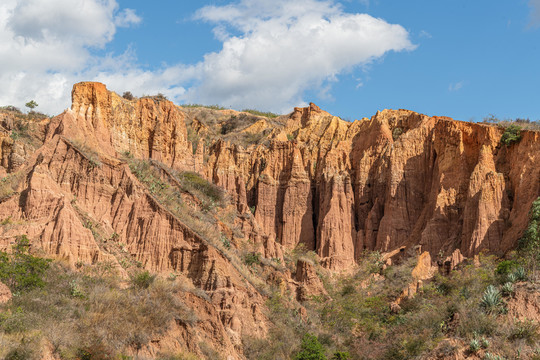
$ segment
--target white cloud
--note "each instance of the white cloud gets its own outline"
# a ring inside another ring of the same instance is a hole
[[[419,34],[419,37],[424,38],[428,38],[428,39],[432,38],[432,35],[428,32],[424,30],[421,30]]]
[[[464,85],[464,81],[460,81],[456,83],[451,83],[449,86],[448,90],[452,92],[459,91]]]
[[[142,20],[133,9],[119,9],[116,0],[2,0],[0,7],[0,81],[8,86],[0,87],[0,105],[23,106],[26,101],[34,98],[40,105],[38,110],[55,115],[69,105],[69,94],[73,83],[85,80],[103,81],[111,89],[118,91],[130,90],[137,95],[161,92],[178,102],[200,102],[242,108],[248,107],[282,112],[305,103],[304,95],[307,91],[331,99],[331,87],[341,75],[359,67],[364,69],[390,51],[412,50],[416,47],[410,42],[408,33],[401,25],[394,25],[368,15],[347,13],[332,0],[244,0],[224,6],[207,6],[197,11],[196,18],[213,24],[215,36],[224,43],[220,51],[206,54],[198,64],[178,64],[153,71],[143,70],[131,48],[119,55],[96,55],[113,40],[117,28],[139,24]]]
[[[115,19],[115,25],[119,26],[120,27],[128,27],[132,25],[137,25],[143,20],[136,14],[135,10],[127,8],[118,13],[118,14]]]
[[[530,17],[530,24],[533,26],[539,26],[540,24],[540,0],[529,0],[529,7],[531,8]]]
[[[200,83],[186,93],[187,99],[205,103],[217,103],[238,108],[247,106],[283,112],[303,102],[304,91],[315,89],[328,95],[328,82],[357,66],[366,65],[390,51],[412,50],[416,47],[410,42],[408,32],[399,25],[393,25],[365,14],[352,14],[343,12],[342,8],[331,1],[299,0],[293,2],[282,0],[243,0],[239,3],[222,6],[207,6],[198,11],[197,18],[217,24],[220,38],[224,41],[222,51],[208,54],[198,66],[200,71]],[[230,33],[239,32],[237,36],[227,33],[227,29]]]
[[[0,82],[7,85],[0,88],[0,105],[13,104],[20,107],[28,100],[35,99],[39,104],[38,110],[52,114],[56,114],[69,105],[69,93],[74,82],[93,79],[100,69],[123,60],[122,56],[115,59],[104,59],[92,55],[94,49],[102,49],[113,39],[117,26],[128,26],[141,20],[133,10],[128,9],[118,12],[118,5],[115,0],[3,0],[0,4],[0,76]]]

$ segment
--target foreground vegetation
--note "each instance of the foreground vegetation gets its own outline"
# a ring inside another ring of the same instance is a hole
[[[0,309],[0,358],[8,360],[29,359],[40,359],[42,349],[47,348],[62,359],[132,359],[127,354],[143,347],[154,337],[165,332],[173,320],[192,324],[198,320],[179,299],[178,293],[186,290],[179,281],[172,279],[158,279],[146,272],[134,273],[129,281],[124,282],[109,268],[103,266],[85,267],[76,272],[59,263],[54,263],[26,254],[4,255],[0,263],[1,269],[11,268],[16,275],[7,282],[14,293],[13,299]],[[170,359],[169,355],[163,354],[163,359]],[[20,256],[28,257],[22,262]]]

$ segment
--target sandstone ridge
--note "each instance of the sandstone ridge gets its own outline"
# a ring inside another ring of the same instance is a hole
[[[380,251],[389,262],[410,250],[421,250],[421,265],[415,269],[417,282],[431,277],[438,265],[442,271],[482,252],[503,255],[513,249],[526,226],[530,205],[540,194],[540,132],[523,131],[521,141],[508,147],[499,143],[504,129],[440,117],[432,117],[405,110],[384,110],[369,118],[348,122],[326,112],[313,104],[284,116],[268,117],[255,113],[199,107],[178,106],[160,97],[126,100],[99,83],[86,82],[74,85],[71,110],[35,125],[35,140],[10,136],[16,127],[2,114],[0,173],[5,174],[0,205],[1,232],[0,249],[9,249],[15,238],[25,233],[32,242],[32,248],[64,260],[72,265],[109,263],[125,278],[132,263],[157,273],[182,275],[194,287],[209,296],[183,295],[202,320],[195,328],[179,323],[141,352],[155,355],[161,346],[176,346],[201,354],[196,342],[208,338],[219,352],[234,360],[243,358],[242,336],[265,337],[269,327],[264,311],[265,286],[280,286],[284,293],[303,301],[312,296],[325,296],[326,292],[311,260],[299,259],[292,269],[278,266],[294,250],[314,251],[317,261],[330,271],[350,271],[367,251]],[[182,173],[198,182],[196,173],[225,190],[227,195],[223,203],[198,199],[199,190],[186,190],[180,186]],[[269,274],[253,274],[241,259],[247,253],[279,270]],[[173,203],[170,196],[177,196],[178,204]],[[161,196],[166,189],[175,190]]]

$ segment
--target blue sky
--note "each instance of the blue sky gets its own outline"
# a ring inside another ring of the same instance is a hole
[[[130,89],[135,95],[163,93],[176,102],[216,104],[237,109],[250,108],[283,113],[312,101],[331,113],[351,120],[371,115],[384,108],[404,108],[431,115],[442,115],[461,120],[479,120],[491,113],[501,118],[540,118],[540,0],[491,1],[431,0],[289,0],[187,1],[163,0],[152,2],[137,0],[4,0],[0,7],[0,80],[4,85],[0,91],[0,105],[11,104],[22,106],[32,98],[40,104],[39,110],[55,115],[70,105],[69,94],[73,83],[85,80],[101,81],[119,93]]]

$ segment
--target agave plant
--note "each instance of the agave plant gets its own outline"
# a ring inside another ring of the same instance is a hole
[[[507,282],[501,286],[501,291],[503,295],[504,296],[508,296],[513,295],[514,291],[514,286],[512,282]]]
[[[514,283],[518,281],[517,275],[515,273],[511,273],[507,275],[507,281],[511,283]]]
[[[470,341],[469,348],[470,352],[475,353],[479,351],[481,347],[480,343],[477,339],[473,339]]]
[[[488,348],[490,343],[489,340],[483,337],[480,342],[480,344],[481,348],[485,349]]]
[[[499,308],[502,303],[501,294],[497,288],[493,285],[489,285],[484,292],[481,301],[480,305],[484,310],[487,314],[495,312]]]
[[[513,275],[516,277],[517,281],[526,281],[527,279],[527,274],[525,269],[521,266],[520,266],[516,268],[512,275]]]

